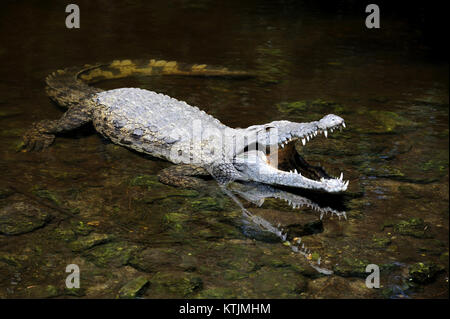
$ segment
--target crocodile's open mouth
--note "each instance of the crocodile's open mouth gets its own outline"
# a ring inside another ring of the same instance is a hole
[[[335,130],[345,128],[345,123],[343,122],[326,130],[322,130],[318,129],[304,136],[287,138],[279,144],[276,153],[271,153],[269,148],[266,149],[266,163],[282,174],[287,174],[292,176],[292,178],[301,177],[307,182],[320,183],[328,184],[330,191],[343,191],[347,189],[349,181],[344,181],[342,171],[339,177],[333,177],[320,165],[312,165],[306,161],[304,157],[299,154],[296,148],[296,144],[300,142],[304,146],[314,138],[323,134],[327,138],[328,134],[332,134]]]
[[[235,155],[233,159],[235,167],[246,179],[267,184],[325,191],[331,193],[341,192],[347,189],[349,182],[343,180],[343,173],[338,177],[333,177],[322,167],[309,164],[297,151],[295,145],[305,144],[319,135],[327,136],[338,129],[346,128],[344,120],[340,117],[332,114],[328,114],[318,121],[306,123],[298,123],[286,121],[275,121],[267,124],[248,127],[243,131],[251,136],[257,136],[247,140],[247,146]]]

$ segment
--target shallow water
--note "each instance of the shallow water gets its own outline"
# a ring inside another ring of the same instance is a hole
[[[345,5],[336,12],[305,3],[245,3],[229,1],[224,4],[206,0],[195,3],[176,1],[169,6],[163,1],[145,5],[129,0],[113,6],[106,2],[77,1],[81,9],[81,30],[66,30],[64,7],[50,2],[6,3],[0,13],[0,58],[4,61],[0,70],[0,171],[0,298],[45,297],[115,297],[124,292],[124,285],[137,278],[150,283],[139,292],[143,298],[205,298],[448,298],[448,63],[431,58],[434,51],[423,40],[420,29],[387,14],[380,30],[368,30],[363,26],[364,14],[347,13]],[[345,196],[321,196],[306,194],[313,202],[346,212],[346,218],[321,214],[307,207],[294,210],[285,202],[271,197],[260,207],[240,199],[251,213],[299,237],[310,252],[303,256],[243,218],[240,208],[211,182],[209,188],[198,192],[159,184],[155,174],[170,163],[138,154],[107,142],[89,126],[58,138],[48,150],[40,153],[17,152],[23,132],[36,120],[60,118],[62,111],[45,96],[44,77],[58,68],[121,58],[159,58],[190,63],[204,63],[257,72],[258,78],[242,81],[177,77],[133,78],[99,83],[101,88],[138,87],[158,91],[196,105],[232,127],[244,127],[276,120],[311,121],[331,112],[344,118],[348,128],[325,139],[321,137],[296,148],[312,163],[321,163],[331,173],[351,180]],[[66,265],[78,264],[82,278],[80,290],[65,289]],[[380,289],[365,288],[366,264],[379,264],[381,271]],[[411,280],[415,267],[431,276],[428,280]],[[320,257],[320,266],[334,272],[326,276],[310,266]],[[34,208],[28,216],[23,203]]]

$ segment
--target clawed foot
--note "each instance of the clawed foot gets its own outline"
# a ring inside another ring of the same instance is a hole
[[[22,149],[29,152],[34,151],[41,151],[46,148],[50,146],[53,142],[55,138],[55,135],[46,133],[44,128],[47,121],[43,121],[33,124],[32,128],[25,133],[23,137],[23,142]]]

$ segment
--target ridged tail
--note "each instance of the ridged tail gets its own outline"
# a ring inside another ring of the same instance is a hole
[[[86,65],[80,68],[72,67],[57,71],[51,74],[46,78],[47,88],[47,94],[56,102],[60,105],[68,108],[73,105],[81,103],[85,99],[96,93],[100,92],[103,90],[87,85],[97,82],[110,79],[115,79],[133,76],[168,75],[205,76],[234,77],[238,78],[247,77],[251,77],[251,74],[243,71],[233,71],[226,68],[220,67],[209,66],[205,64],[184,64],[173,61],[157,60],[152,59],[150,60],[116,60],[108,64]]]

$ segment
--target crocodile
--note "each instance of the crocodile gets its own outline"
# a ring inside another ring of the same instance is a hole
[[[200,187],[206,176],[212,176],[222,185],[226,185],[232,181],[255,182],[273,185],[308,189],[332,193],[346,191],[349,181],[343,181],[343,173],[338,177],[331,177],[323,167],[310,165],[296,150],[295,144],[300,142],[304,145],[312,139],[322,134],[326,137],[335,130],[345,128],[345,121],[337,115],[329,114],[316,121],[300,123],[283,120],[241,128],[230,128],[197,107],[160,93],[138,88],[123,88],[103,90],[91,85],[96,82],[133,76],[177,75],[190,76],[244,78],[252,77],[251,73],[200,64],[185,64],[173,61],[149,59],[145,60],[116,60],[107,64],[85,65],[81,67],[72,67],[56,71],[46,78],[46,92],[53,101],[67,110],[59,119],[36,122],[24,135],[24,151],[42,151],[53,143],[56,134],[73,130],[87,123],[93,123],[95,130],[114,143],[151,156],[167,160],[177,165],[162,170],[159,174],[160,181],[167,184],[189,187]]]

